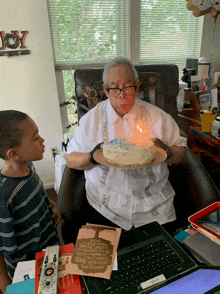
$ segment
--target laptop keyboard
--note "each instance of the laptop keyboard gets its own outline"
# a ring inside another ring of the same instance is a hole
[[[101,293],[112,294],[116,294],[118,291],[123,290],[135,284],[144,282],[150,279],[163,273],[167,270],[173,267],[182,263],[182,260],[168,244],[165,240],[160,240],[153,243],[140,248],[128,253],[118,256],[118,271],[112,271],[111,280],[101,279],[99,281],[99,286]]]

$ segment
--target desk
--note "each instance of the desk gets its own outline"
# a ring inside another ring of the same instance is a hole
[[[200,110],[202,109],[195,94],[192,91],[191,93],[191,89],[185,88],[187,89],[184,89],[185,94],[184,99],[186,101],[190,101],[190,107],[188,108],[179,109],[178,112],[178,116],[177,121],[181,129],[187,134],[189,133],[189,127],[195,124],[197,124],[201,123],[200,114]]]
[[[199,112],[202,108],[200,105],[196,95],[192,92],[190,88],[185,88],[187,89],[184,89],[185,94],[184,99],[186,101],[190,101],[190,108],[181,109],[183,110],[179,113],[181,114],[192,119],[199,121],[201,121]]]
[[[218,165],[220,162],[220,141],[209,133],[202,132],[201,127],[196,125],[192,125],[189,129],[188,140],[188,146],[190,146],[194,152],[200,159],[205,155],[206,156],[210,156]]]

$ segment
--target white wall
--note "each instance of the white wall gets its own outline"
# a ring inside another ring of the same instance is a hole
[[[217,19],[215,32],[214,39],[213,41],[213,30],[214,24],[213,19],[210,13],[204,16],[204,22],[202,38],[201,51],[200,56],[202,57],[206,57],[210,63],[211,62],[211,58],[212,50],[213,50],[212,71],[212,78],[214,78],[214,73],[220,71],[220,53],[219,49],[220,45],[220,14]]]
[[[43,161],[34,162],[36,169],[46,188],[52,187],[54,183],[54,163],[50,149],[52,147],[57,147],[61,150],[62,133],[60,113],[56,83],[50,33],[46,0],[1,0],[0,7],[0,30],[8,34],[12,30],[28,30],[29,32],[26,37],[25,44],[32,54],[18,57],[0,57],[0,110],[13,109],[25,112],[34,119],[39,128],[41,136],[45,139],[46,150]],[[7,47],[6,50],[12,50]]]

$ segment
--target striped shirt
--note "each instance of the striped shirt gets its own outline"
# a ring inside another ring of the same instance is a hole
[[[28,176],[20,178],[11,178],[4,176],[0,173],[0,255],[4,255],[8,273],[12,279],[17,262],[35,258],[35,253],[41,251],[48,246],[54,245],[59,243],[56,228],[50,203],[45,192],[42,182],[36,173],[33,163],[28,163],[30,170],[30,172]]]

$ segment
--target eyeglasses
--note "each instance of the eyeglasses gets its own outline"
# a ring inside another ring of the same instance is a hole
[[[121,92],[123,92],[125,96],[134,95],[136,91],[137,86],[128,86],[121,89],[119,88],[106,88],[110,95],[116,97],[116,96],[120,96]]]

